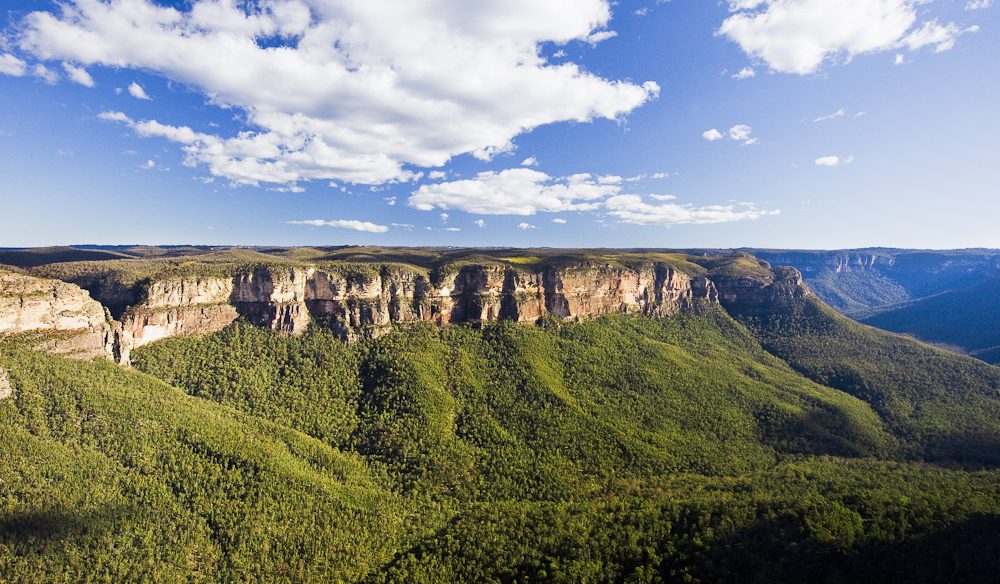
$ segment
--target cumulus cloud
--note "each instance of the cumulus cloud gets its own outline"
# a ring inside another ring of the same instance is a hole
[[[701,207],[675,203],[651,203],[644,201],[641,196],[624,194],[609,198],[606,203],[609,214],[625,223],[643,225],[713,224],[757,219],[764,216],[780,214],[778,210],[763,210],[750,203],[737,203],[726,205],[713,205]]]
[[[624,223],[644,224],[714,223],[754,219],[778,212],[763,210],[750,203],[745,203],[699,207],[675,202],[676,197],[669,195],[639,195],[625,192],[627,182],[584,173],[563,177],[553,177],[533,169],[515,168],[497,172],[481,172],[475,178],[422,186],[411,194],[409,205],[419,210],[452,209],[481,214],[532,215],[543,212],[588,211],[608,214]],[[567,223],[563,218],[556,218],[551,221],[557,224]]]
[[[152,100],[147,94],[142,86],[135,82],[133,82],[129,85],[128,90],[129,94],[133,96],[134,98],[142,100]]]
[[[474,226],[475,224],[479,229],[485,228],[486,224],[485,220],[481,219],[478,219],[473,222]]]
[[[303,225],[319,227],[328,227],[355,230],[356,231],[372,233],[384,233],[388,231],[390,227],[365,221],[340,219],[336,220],[322,220],[316,219],[314,220],[286,221],[286,223],[293,225]],[[401,223],[397,227],[406,228]]]
[[[732,79],[743,80],[755,77],[756,73],[754,69],[750,67],[745,67],[733,75],[732,74]]]
[[[32,74],[49,84],[54,84],[59,80],[58,74],[48,68],[44,65],[39,63],[32,68]]]
[[[64,70],[71,81],[80,85],[90,88],[94,87],[95,83],[92,77],[84,68],[63,61],[62,65]]]
[[[752,136],[752,127],[742,124],[731,127],[728,132],[728,134],[730,139],[741,142],[745,145],[749,145],[756,144],[758,140]]]
[[[522,222],[517,225],[518,230],[519,229],[524,230],[533,230],[538,228],[534,225],[526,222]]]
[[[539,162],[537,158],[532,156],[525,159],[521,162],[521,166],[529,167],[538,166]]]
[[[724,139],[724,135],[716,129],[713,128],[702,133],[702,137],[706,140],[711,142]]]
[[[411,194],[408,202],[410,206],[420,210],[428,211],[436,208],[461,210],[472,213],[492,215],[502,214],[513,215],[532,215],[538,212],[554,212],[574,210],[592,210],[598,207],[597,201],[619,191],[620,187],[614,184],[601,184],[600,178],[587,174],[574,175],[563,179],[554,179],[541,171],[525,168],[515,168],[497,172],[489,171],[478,173],[475,178],[423,185]]]
[[[979,10],[989,8],[992,4],[994,0],[970,0],[966,5],[966,10]]]
[[[566,219],[560,218],[554,218],[556,219],[552,219],[552,223],[562,225],[567,223],[568,222]]]
[[[712,142],[727,139],[740,142],[744,145],[752,145],[757,143],[758,139],[752,135],[753,131],[752,127],[744,124],[733,125],[725,134],[714,128],[704,132],[701,136],[706,140]]]
[[[837,167],[843,165],[849,164],[854,161],[852,155],[844,158],[835,155],[833,156],[828,156],[817,158],[814,163],[819,166],[832,167]]]
[[[9,75],[19,77],[25,75],[27,68],[26,63],[13,55],[7,54],[0,54],[0,74]]]
[[[933,20],[919,24],[918,7],[934,0],[730,0],[731,15],[722,24],[717,33],[737,43],[748,56],[765,64],[775,71],[805,75],[816,71],[827,61],[848,60],[857,55],[892,50],[903,47],[913,50],[932,44],[938,52],[951,48],[956,38],[965,32],[953,23],[942,25]]]
[[[269,0],[245,3],[228,0],[194,0],[172,7],[145,0],[66,0],[56,12],[36,11],[25,17],[19,34],[21,50],[37,58],[152,72],[201,90],[217,105],[242,110],[248,128],[233,136],[183,131],[184,120],[168,123],[152,120],[143,123],[163,130],[147,133],[180,143],[189,164],[206,166],[211,173],[245,185],[315,179],[371,184],[415,179],[415,168],[438,168],[457,155],[471,153],[484,158],[512,150],[514,137],[548,123],[620,118],[659,94],[657,84],[609,80],[590,73],[571,61],[548,62],[541,47],[609,38],[610,7],[607,0],[487,0],[472,3],[458,0],[338,0]]]

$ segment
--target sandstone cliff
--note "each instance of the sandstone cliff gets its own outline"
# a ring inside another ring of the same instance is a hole
[[[160,339],[217,332],[238,318],[286,334],[302,334],[311,324],[331,329],[347,339],[379,335],[397,323],[480,324],[503,320],[533,323],[544,317],[573,320],[605,314],[634,314],[663,318],[691,309],[701,303],[720,303],[728,309],[765,310],[768,304],[809,294],[797,270],[771,269],[769,265],[743,253],[725,257],[691,256],[668,262],[633,254],[625,262],[583,258],[521,264],[488,258],[447,263],[426,270],[410,264],[383,263],[303,264],[237,264],[225,269],[186,270],[182,275],[172,272],[131,282],[120,282],[105,274],[77,279],[91,294],[71,284],[12,274],[3,288],[11,300],[0,309],[0,330],[83,330],[80,354],[104,354],[128,364],[130,350]],[[115,321],[91,296],[117,309],[121,321]]]
[[[148,283],[139,302],[127,308],[121,317],[125,346],[138,347],[165,337],[216,332],[241,316],[256,325],[288,334],[301,334],[312,323],[338,331],[346,338],[377,335],[393,324],[424,321],[442,324],[479,324],[502,320],[534,322],[547,315],[563,319],[578,319],[602,314],[627,313],[661,317],[673,315],[693,306],[696,301],[719,302],[717,283],[705,275],[690,275],[663,263],[650,262],[635,268],[596,262],[581,262],[531,269],[504,264],[483,262],[423,273],[406,266],[380,265],[321,267],[256,266],[238,269],[228,277],[175,278]]]
[[[101,304],[91,298],[88,292],[75,285],[56,280],[45,279],[0,269],[0,335],[23,333],[51,333],[39,337],[39,342],[47,351],[79,358],[105,357],[117,359],[120,354],[116,324]]]

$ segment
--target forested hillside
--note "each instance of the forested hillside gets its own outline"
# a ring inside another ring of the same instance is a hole
[[[880,328],[908,334],[926,341],[955,347],[985,361],[1000,364],[1000,278],[994,278],[964,289],[939,295],[913,302],[868,318],[864,322]]]
[[[14,337],[4,343],[0,363],[12,383],[13,397],[0,402],[0,574],[13,581],[82,580],[247,580],[260,573],[275,581],[458,582],[564,581],[719,582],[991,581],[1000,555],[1000,485],[997,398],[1000,370],[856,325],[809,299],[785,305],[780,319],[736,321],[716,304],[667,319],[612,315],[574,324],[548,319],[540,326],[501,323],[483,327],[416,325],[352,345],[316,328],[300,337],[283,336],[239,322],[209,337],[168,339],[135,351],[135,371],[104,363],[79,363],[28,351]],[[788,333],[797,341],[798,353],[779,342]]]

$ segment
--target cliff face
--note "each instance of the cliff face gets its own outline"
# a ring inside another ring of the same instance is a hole
[[[80,358],[105,357],[116,358],[119,352],[115,324],[100,303],[91,298],[88,292],[75,285],[56,280],[44,279],[13,272],[0,271],[0,335],[23,333],[58,333],[42,340],[42,347],[52,352]]]
[[[793,266],[808,277],[812,274],[816,274],[828,270],[838,274],[845,273],[859,273],[890,270],[896,265],[896,257],[888,253],[875,253],[864,251],[798,252],[794,251],[774,251],[752,250],[753,255],[765,260],[773,265],[782,265]]]
[[[241,270],[229,278],[173,279],[153,283],[146,289],[143,301],[127,309],[121,323],[131,346],[137,347],[165,337],[216,332],[241,316],[257,325],[288,334],[301,334],[312,322],[334,329],[348,338],[378,334],[392,324],[423,321],[447,324],[468,323],[477,324],[503,320],[534,322],[547,314],[564,320],[618,312],[669,317],[702,300],[717,303],[719,296],[715,283],[705,277],[692,277],[663,264],[652,264],[636,270],[601,264],[582,264],[527,270],[500,264],[470,264],[432,278],[408,269],[389,265],[366,268],[321,269],[317,268],[258,267]]]
[[[865,318],[903,303],[971,286],[1000,276],[1000,252],[992,250],[925,251],[882,249],[863,250],[815,251],[773,250],[749,250],[753,255],[774,265],[792,266],[802,272],[806,282],[823,301],[852,318]]]
[[[127,361],[129,350],[166,337],[192,335],[219,330],[239,317],[236,308],[230,301],[233,294],[233,280],[229,278],[192,278],[188,279],[173,279],[151,282],[145,290],[143,301],[126,308],[121,318],[123,360]]]
[[[787,298],[798,298],[808,293],[797,270],[768,270],[766,263],[754,277],[693,276],[666,263],[649,261],[630,266],[582,260],[532,268],[499,262],[467,263],[427,274],[409,266],[390,264],[347,265],[340,267],[258,265],[235,268],[230,275],[169,277],[147,281],[137,288],[95,279],[92,294],[122,308],[120,322],[112,320],[103,308],[84,291],[71,284],[20,276],[34,282],[45,293],[25,291],[0,311],[6,329],[89,330],[94,349],[127,364],[130,350],[164,338],[216,332],[241,317],[256,325],[287,334],[301,334],[311,324],[329,328],[349,339],[381,334],[395,323],[433,322],[441,325],[467,323],[475,325],[502,320],[532,323],[546,316],[569,320],[614,313],[666,317],[692,308],[699,302],[717,303],[743,311]]]
[[[783,267],[772,270],[772,278],[766,281],[742,278],[725,279],[718,281],[719,301],[728,312],[745,316],[754,316],[773,311],[794,302],[813,295],[811,291],[805,286],[800,272],[793,268]]]

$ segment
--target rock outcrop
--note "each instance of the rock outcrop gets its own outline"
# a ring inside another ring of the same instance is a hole
[[[0,366],[0,401],[12,397],[14,391],[11,383],[8,378],[5,370]]]
[[[302,334],[311,324],[328,328],[349,339],[379,335],[396,323],[424,322],[477,325],[502,320],[533,323],[544,317],[573,320],[605,314],[633,314],[666,318],[707,302],[746,310],[808,294],[797,270],[773,269],[750,258],[752,270],[745,276],[714,276],[712,270],[682,269],[661,261],[638,261],[628,265],[586,260],[553,262],[533,268],[494,260],[453,264],[428,272],[407,264],[348,264],[331,266],[249,265],[232,269],[228,275],[170,276],[149,279],[137,287],[96,278],[82,281],[84,286],[94,285],[90,294],[122,307],[120,321],[115,321],[84,291],[71,284],[13,274],[31,286],[0,310],[0,330],[86,330],[89,354],[105,353],[121,363],[128,363],[130,350],[167,337],[198,335],[218,331],[239,318],[285,334]]]
[[[103,306],[91,298],[88,292],[75,285],[60,281],[35,277],[11,271],[0,271],[0,335],[23,333],[39,333],[40,345],[48,351],[73,357],[87,359],[97,357],[106,357],[120,360],[120,342],[115,324]]]
[[[530,270],[499,263],[469,264],[431,275],[396,265],[345,266],[336,268],[256,266],[238,270],[230,277],[170,279],[150,283],[142,295],[142,301],[126,309],[121,320],[127,346],[138,347],[165,337],[216,332],[241,316],[256,325],[287,334],[301,334],[312,322],[336,331],[346,338],[377,335],[393,324],[424,321],[442,324],[479,324],[502,320],[534,322],[547,315],[563,319],[577,319],[604,314],[627,313],[668,317],[694,305],[696,301],[718,302],[720,296],[715,283],[705,276],[691,276],[666,265],[654,263],[635,269],[606,264],[582,262]]]

